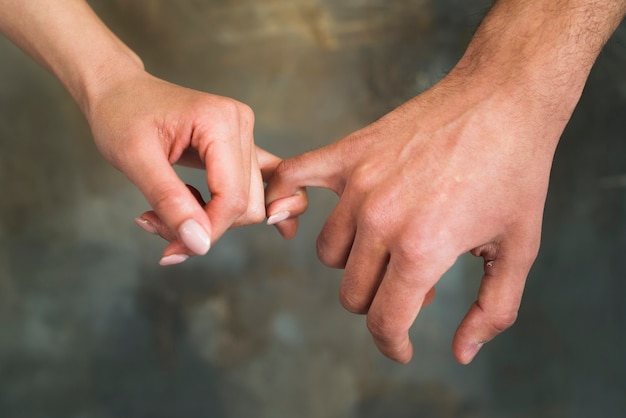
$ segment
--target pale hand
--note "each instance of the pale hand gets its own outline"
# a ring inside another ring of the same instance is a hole
[[[173,242],[164,251],[163,265],[179,262],[190,255],[206,253],[211,245],[231,226],[261,222],[265,217],[264,193],[261,169],[270,173],[281,160],[259,149],[259,159],[253,141],[254,114],[248,106],[233,99],[209,94],[177,86],[154,77],[143,71],[136,71],[104,89],[98,96],[91,100],[87,114],[97,146],[105,158],[128,177],[142,192],[154,210],[141,217],[147,228]],[[171,166],[176,163],[206,169],[206,179],[211,198],[205,206],[181,180]]]

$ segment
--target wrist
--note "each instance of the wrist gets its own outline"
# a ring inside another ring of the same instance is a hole
[[[562,130],[569,119],[579,99],[592,66],[604,45],[623,17],[626,10],[626,3],[621,1],[565,0],[556,4],[543,0],[499,0],[495,5],[477,31],[464,56],[450,74],[449,78],[463,84],[463,88],[484,95],[496,95],[525,112],[519,116],[527,120],[532,120],[537,124],[554,126],[559,122]]]
[[[97,61],[88,62],[84,67],[75,67],[75,71],[67,76],[58,76],[80,107],[85,116],[90,119],[91,113],[99,99],[114,89],[122,83],[140,73],[145,73],[143,62],[133,51],[123,46],[110,49],[108,53],[100,55]]]
[[[140,59],[107,28],[84,0],[66,0],[58,1],[38,0],[20,1],[0,0],[0,31],[40,64],[57,77],[77,102],[84,112],[88,114],[89,104],[110,81],[134,71],[143,70],[143,65]]]

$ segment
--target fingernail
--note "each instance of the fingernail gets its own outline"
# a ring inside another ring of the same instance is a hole
[[[189,256],[184,254],[173,254],[171,255],[165,256],[161,259],[159,263],[161,266],[165,266],[179,264],[183,262],[189,258]]]
[[[267,225],[273,225],[277,223],[281,222],[285,220],[290,217],[290,212],[286,211],[284,211],[273,215],[269,217],[267,221]]]
[[[157,230],[151,222],[145,219],[141,218],[135,218],[135,223],[140,227],[147,232],[151,234],[157,235],[158,234]]]
[[[476,343],[471,346],[466,350],[464,354],[466,362],[466,364],[468,364],[472,361],[484,344],[485,343]]]
[[[206,231],[199,223],[192,219],[189,219],[182,224],[179,229],[179,235],[184,244],[192,251],[199,255],[204,255],[209,251],[211,244],[210,239]]]

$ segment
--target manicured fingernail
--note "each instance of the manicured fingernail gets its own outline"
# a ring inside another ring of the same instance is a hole
[[[159,264],[163,266],[173,265],[182,263],[183,262],[189,258],[187,255],[183,254],[174,254],[163,257],[160,261]]]
[[[183,242],[190,250],[199,255],[204,255],[209,251],[211,244],[210,239],[206,231],[199,223],[192,219],[189,219],[180,226],[178,232],[180,237]]]
[[[464,354],[467,365],[468,364],[472,361],[484,344],[485,343],[476,343],[471,346],[466,350]]]
[[[290,217],[290,212],[286,211],[284,211],[273,215],[269,217],[267,221],[267,225],[273,225],[277,223],[281,222],[285,220]]]
[[[154,226],[151,222],[145,219],[141,218],[135,218],[135,223],[140,227],[147,232],[151,234],[157,235],[158,233],[157,229]]]

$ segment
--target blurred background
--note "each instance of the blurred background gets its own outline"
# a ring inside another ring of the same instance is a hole
[[[311,204],[296,239],[285,243],[271,227],[260,225],[230,231],[203,257],[196,257],[179,266],[163,268],[157,264],[165,243],[137,228],[132,219],[149,208],[137,190],[99,156],[81,112],[56,80],[0,37],[0,418],[176,418],[489,417],[623,417],[626,412],[626,112],[626,28],[623,24],[601,55],[557,152],[547,204],[541,253],[531,273],[517,324],[483,348],[471,366],[459,366],[450,352],[454,331],[476,295],[482,263],[470,256],[463,257],[437,285],[437,299],[421,313],[411,331],[416,353],[410,365],[398,365],[377,353],[362,318],[344,311],[336,298],[342,272],[324,267],[315,256],[315,238],[337,199],[331,192],[311,189]],[[483,0],[350,0],[93,0],[89,2],[108,25],[142,57],[150,73],[185,86],[235,98],[250,105],[256,113],[256,143],[285,158],[329,143],[371,122],[438,81],[456,63],[491,2]],[[202,187],[203,173],[180,169],[186,181]]]

